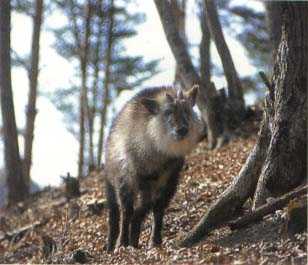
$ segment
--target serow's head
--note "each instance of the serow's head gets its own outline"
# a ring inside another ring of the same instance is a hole
[[[162,99],[158,101],[154,100],[144,100],[143,104],[152,114],[156,116],[157,121],[160,128],[155,128],[158,130],[162,129],[164,132],[166,134],[175,141],[180,141],[186,138],[189,134],[193,120],[193,107],[195,104],[198,91],[198,86],[196,85],[187,91],[178,90],[176,93],[169,93],[168,91],[163,95]]]

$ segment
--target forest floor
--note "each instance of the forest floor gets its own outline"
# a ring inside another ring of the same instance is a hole
[[[263,221],[243,229],[232,231],[228,228],[222,228],[212,232],[206,240],[191,248],[178,248],[176,243],[178,238],[190,230],[200,219],[208,208],[227,187],[240,170],[256,140],[260,117],[247,121],[241,128],[241,136],[236,138],[222,148],[212,151],[205,149],[206,143],[201,143],[198,147],[187,159],[178,190],[166,213],[163,237],[163,245],[159,248],[148,248],[148,242],[150,231],[150,215],[146,220],[143,230],[139,249],[127,248],[121,248],[110,254],[104,250],[107,231],[107,209],[93,206],[93,201],[104,199],[102,174],[93,174],[81,180],[81,197],[67,201],[64,196],[64,187],[56,188],[49,188],[35,195],[26,203],[12,209],[0,211],[0,263],[91,263],[114,264],[251,264],[307,264],[307,233],[303,233],[290,237],[286,235],[284,214],[282,210],[265,217]],[[3,239],[3,234],[18,228],[22,228],[28,225],[32,228]]]

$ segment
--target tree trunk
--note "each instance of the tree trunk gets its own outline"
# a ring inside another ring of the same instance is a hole
[[[0,7],[0,87],[2,119],[3,125],[4,147],[5,166],[8,188],[8,201],[10,205],[25,199],[27,195],[27,188],[23,176],[22,167],[19,150],[18,141],[17,128],[16,124],[11,81],[11,68],[10,45],[11,6],[9,0],[2,0]]]
[[[186,16],[186,0],[175,0],[170,2],[170,3],[172,7],[173,13],[176,23],[178,30],[178,32],[180,36],[187,46],[187,41],[185,29],[186,23],[185,24]],[[175,75],[174,84],[177,87],[181,88],[185,87],[185,86],[181,77],[180,71],[178,65],[176,65]]]
[[[30,88],[28,98],[28,103],[26,113],[26,125],[25,136],[24,159],[24,176],[29,189],[31,180],[30,177],[30,172],[32,161],[32,150],[34,134],[35,120],[37,109],[36,111],[37,89],[38,84],[39,64],[40,37],[42,21],[43,13],[43,0],[36,0],[35,7],[35,14],[33,20],[32,46],[31,49],[31,66],[30,70],[29,75]]]
[[[306,178],[307,137],[307,100],[306,102],[308,63],[308,32],[306,28],[308,24],[308,3],[283,2],[282,5],[284,17],[282,35],[276,59],[271,85],[269,86],[270,92],[266,97],[265,104],[264,118],[261,127],[258,140],[241,171],[232,184],[218,199],[211,207],[196,227],[179,243],[183,246],[190,246],[200,241],[210,232],[230,220],[246,200],[254,195],[253,210],[264,204],[269,196],[278,196],[296,187]]]
[[[100,167],[97,163],[97,159],[95,159],[94,148],[94,142],[93,137],[94,139],[95,124],[95,120],[98,107],[97,108],[98,98],[98,92],[99,76],[101,60],[101,55],[102,51],[101,51],[103,35],[103,27],[104,19],[102,14],[100,14],[99,32],[98,32],[95,49],[94,68],[93,81],[92,88],[91,92],[92,92],[92,105],[89,112],[89,144],[90,164],[91,162],[90,167],[95,168]],[[98,5],[98,7],[101,13],[103,11],[102,0],[99,0]]]
[[[72,13],[73,26],[73,30],[75,38],[77,44],[80,57],[79,62],[80,60],[81,82],[81,88],[79,102],[79,149],[78,172],[78,177],[82,177],[84,173],[84,164],[85,142],[85,125],[86,117],[88,113],[88,97],[87,78],[88,54],[89,44],[89,40],[91,32],[91,0],[88,0],[86,8],[85,25],[84,24],[85,32],[83,38],[81,37],[77,26],[76,17],[74,13]],[[73,9],[73,4],[72,0],[71,1],[72,7]]]
[[[236,70],[228,47],[224,37],[217,10],[216,6],[213,0],[204,0],[206,17],[209,27],[211,35],[214,41],[221,59],[224,71],[227,80],[229,95],[229,101],[230,99],[233,114],[236,121],[240,122],[245,114],[245,105],[244,101],[243,96],[242,86]]]
[[[197,99],[197,105],[201,112],[202,116],[205,121],[207,125],[208,133],[212,131],[216,131],[217,124],[214,118],[215,116],[212,108],[212,104],[208,104],[209,100],[215,96],[216,96],[216,92],[211,85],[206,86],[206,84],[203,84],[196,70],[193,65],[190,57],[187,50],[185,43],[182,39],[177,29],[176,22],[172,14],[171,4],[167,1],[161,0],[154,0],[156,7],[158,11],[165,34],[170,47],[173,54],[175,58],[177,65],[182,77],[186,90],[196,84],[200,86],[199,93]],[[216,144],[216,138],[213,138],[209,144],[210,148],[214,148]],[[212,134],[214,137],[215,133]]]
[[[88,115],[89,135],[89,160],[90,166],[89,164],[89,169],[93,169],[97,166],[95,164],[94,151],[94,142],[93,138],[94,138],[95,125],[95,121],[97,106],[97,98],[98,78],[98,73],[97,66],[95,66],[93,79],[92,90],[92,102],[91,107],[89,104]]]
[[[206,21],[205,12],[203,5],[201,7],[200,25],[201,24],[202,37],[199,50],[200,50],[200,70],[201,82],[205,84],[210,84],[211,80],[211,52],[210,54],[211,38],[210,31],[208,25]]]
[[[209,123],[216,125],[211,127],[213,128],[207,131],[207,138],[211,149],[218,146],[218,142],[223,140],[219,140],[222,136],[223,130],[222,119],[220,118],[222,110],[218,108],[219,95],[217,93],[215,85],[211,81],[211,55],[210,51],[211,39],[210,32],[206,18],[205,13],[205,9],[202,3],[200,7],[201,11],[200,22],[201,25],[202,37],[200,45],[200,74],[201,82],[204,87],[208,87],[211,91],[210,92],[211,96],[208,100],[208,105],[211,110],[210,115],[206,116]]]
[[[104,90],[104,96],[102,100],[103,104],[100,115],[100,123],[99,140],[98,144],[97,163],[98,167],[100,167],[101,163],[102,155],[103,151],[104,133],[105,126],[106,120],[107,107],[109,103],[109,96],[110,74],[110,69],[112,62],[113,35],[114,19],[114,1],[110,0],[108,19],[108,26],[107,41],[108,41],[105,60],[105,66],[106,64],[103,92]]]
[[[88,116],[89,122],[89,147],[90,165],[91,169],[96,167],[95,163],[94,154],[94,142],[93,137],[94,139],[95,124],[95,120],[97,108],[97,95],[99,76],[99,60],[97,60],[96,59],[94,70],[93,82],[92,87],[92,102],[91,107],[89,106]],[[95,57],[99,59],[99,54],[95,51]],[[99,49],[100,48],[96,47],[96,51]]]
[[[95,55],[94,70],[92,88],[91,93],[92,91],[92,99],[91,106],[89,106],[89,114],[88,118],[89,122],[89,146],[90,164],[90,168],[94,168],[96,167],[96,163],[94,157],[94,130],[95,120],[97,108],[97,94],[99,77],[99,73],[100,67],[99,68],[100,60],[100,46],[102,35],[101,33],[102,25],[99,30],[100,30],[99,37],[98,37],[95,49]]]
[[[272,45],[273,62],[276,55],[276,51],[280,42],[281,37],[282,19],[282,8],[281,3],[284,1],[266,1],[265,4],[267,15],[267,22],[270,35],[271,47]]]
[[[96,167],[94,155],[94,142],[95,120],[97,108],[97,95],[99,78],[99,74],[100,66],[99,68],[100,60],[100,56],[99,54],[100,50],[101,34],[99,34],[100,36],[97,42],[95,49],[95,56],[93,80],[91,92],[92,92],[92,99],[91,106],[89,105],[88,117],[89,123],[89,149],[90,163],[89,168],[94,168]]]
[[[307,92],[308,56],[308,33],[307,29],[308,21],[308,3],[283,2],[281,5],[285,21],[283,25],[281,42],[277,52],[277,57],[273,73],[272,81],[273,87],[272,97],[269,106],[269,126],[271,134],[271,139],[268,148],[267,155],[258,183],[254,199],[254,208],[264,204],[267,196],[277,196],[299,185],[302,180],[305,179],[307,166],[306,162],[307,150],[307,105],[306,96]]]

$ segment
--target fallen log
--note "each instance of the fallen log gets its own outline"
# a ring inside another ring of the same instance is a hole
[[[286,194],[279,198],[275,199],[273,199],[268,203],[260,207],[244,216],[237,219],[233,221],[228,222],[227,224],[232,230],[237,229],[239,229],[245,227],[250,224],[260,220],[264,216],[274,212],[277,210],[281,209],[288,204],[290,200],[294,199],[301,196],[305,194],[307,194],[308,185],[306,185]]]

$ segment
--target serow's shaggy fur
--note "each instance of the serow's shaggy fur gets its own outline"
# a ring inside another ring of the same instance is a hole
[[[180,172],[183,166],[184,158],[196,145],[203,129],[203,125],[193,110],[199,87],[195,86],[186,92],[178,91],[171,87],[163,87],[147,89],[141,91],[125,105],[113,122],[107,141],[106,150],[106,192],[109,210],[109,227],[107,247],[108,251],[112,251],[115,247],[129,245],[137,247],[142,222],[149,211],[153,211],[154,216],[151,240],[153,246],[161,244],[161,234],[164,212],[176,190]]]

